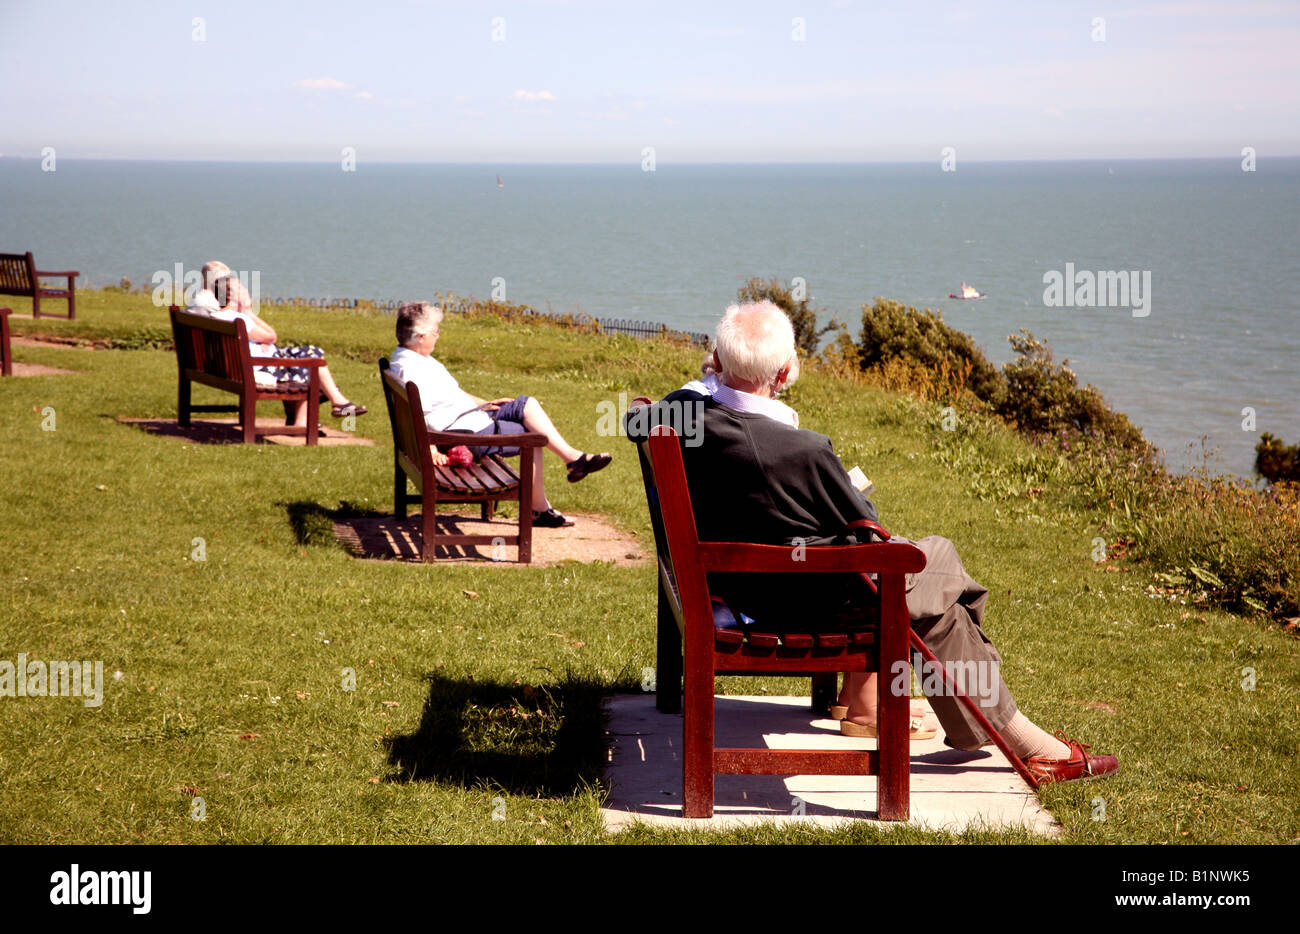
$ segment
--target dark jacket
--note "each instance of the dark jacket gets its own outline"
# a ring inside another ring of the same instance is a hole
[[[630,413],[625,427],[633,441],[643,440],[655,424],[673,424],[682,436],[684,464],[700,539],[798,546],[865,541],[864,533],[846,534],[846,525],[855,518],[877,519],[876,506],[853,487],[827,436],[794,428],[763,415],[739,412],[697,393],[679,389],[651,408],[649,416]],[[831,615],[862,597],[862,581],[842,575],[726,575],[711,575],[710,591],[723,598],[736,610],[775,627],[789,628],[790,617],[798,617],[799,628],[823,628],[812,616]]]

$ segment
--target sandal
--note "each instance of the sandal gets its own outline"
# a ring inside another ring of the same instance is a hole
[[[350,402],[342,404],[332,404],[332,416],[338,418],[349,416],[365,415],[368,410],[364,405],[360,405]]]
[[[848,707],[837,703],[831,706],[829,715],[830,719],[838,720],[844,720],[848,714]],[[916,699],[913,699],[910,712],[912,717],[924,717],[928,712],[928,707],[918,704]],[[923,707],[919,711],[918,707]]]
[[[583,454],[580,458],[567,464],[569,482],[578,482],[589,474],[600,470],[607,466],[612,460],[612,455],[606,454]]]
[[[534,511],[532,515],[532,525],[536,528],[557,528],[572,527],[575,523],[553,508],[542,512]]]
[[[842,735],[878,739],[878,727],[874,724],[860,724],[847,719],[840,719],[840,731]],[[909,723],[909,740],[914,741],[920,741],[934,738],[937,734],[936,730],[925,727],[923,717],[911,717]]]

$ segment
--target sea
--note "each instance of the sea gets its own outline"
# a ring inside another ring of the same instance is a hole
[[[824,322],[836,317],[857,332],[864,307],[878,296],[941,312],[948,323],[971,334],[996,364],[1013,358],[1007,337],[1023,328],[1049,341],[1057,356],[1137,423],[1174,469],[1252,475],[1254,445],[1264,430],[1300,442],[1300,158],[1229,157],[1223,159],[1110,161],[928,164],[765,164],[549,165],[357,164],[229,163],[71,160],[0,159],[0,252],[34,252],[39,267],[80,270],[83,284],[149,283],[156,273],[220,258],[235,270],[258,271],[262,297],[431,299],[436,293],[501,297],[549,311],[656,322],[687,330],[710,331],[740,285],[753,276],[803,281]],[[978,300],[951,300],[964,281],[986,295]],[[1089,277],[1110,286],[1085,290]]]

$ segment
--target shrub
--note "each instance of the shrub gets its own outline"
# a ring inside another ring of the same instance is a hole
[[[1067,437],[1072,434],[1083,439],[1104,439],[1118,444],[1127,450],[1142,451],[1148,446],[1140,431],[1123,413],[1116,412],[1107,405],[1100,391],[1091,385],[1079,386],[1074,372],[1067,367],[1068,360],[1056,363],[1050,346],[1022,328],[1019,335],[1011,335],[1007,338],[1018,355],[1016,360],[1003,366],[1006,393],[996,408],[998,414],[1019,429],[1037,435],[1065,433]]]
[[[822,337],[836,328],[834,322],[818,329],[817,320],[818,312],[810,307],[810,298],[800,289],[801,298],[796,298],[796,291],[784,285],[776,278],[766,281],[754,276],[738,290],[738,302],[771,301],[783,310],[790,319],[794,329],[796,345],[801,355],[810,358],[817,354]]]
[[[1268,432],[1263,432],[1256,446],[1255,471],[1262,477],[1272,483],[1286,482],[1293,483],[1300,483],[1300,445],[1286,446],[1281,439]]]
[[[929,371],[937,384],[967,389],[984,402],[996,406],[1005,392],[1004,379],[978,348],[970,336],[946,324],[941,315],[927,310],[923,312],[895,301],[878,298],[872,306],[863,306],[862,329],[857,348],[859,366],[862,370],[886,373],[894,359],[905,366]]]

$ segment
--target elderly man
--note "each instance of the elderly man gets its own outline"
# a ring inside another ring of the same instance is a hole
[[[536,431],[546,436],[548,449],[563,460],[567,466],[569,482],[575,482],[608,465],[613,458],[609,453],[585,454],[567,443],[537,400],[527,396],[486,400],[465,392],[432,353],[439,339],[443,310],[426,302],[401,304],[397,313],[396,334],[399,346],[390,357],[389,366],[402,382],[414,381],[419,388],[427,427],[434,431],[461,431],[474,435],[505,435]],[[534,458],[533,501],[533,527],[549,528],[566,527],[575,524],[552,507],[545,495],[542,458]],[[520,453],[517,445],[469,445],[475,455],[492,454],[515,456]],[[435,464],[448,463],[447,455],[434,449],[433,456]]]
[[[684,388],[668,395],[658,406],[665,421],[674,407],[700,412],[699,444],[683,446],[683,457],[701,539],[796,545],[852,541],[845,528],[853,519],[877,519],[876,507],[854,487],[826,436],[799,429],[793,411],[774,398],[798,371],[793,329],[787,316],[770,301],[729,307],[717,330],[715,360],[721,383],[710,396]],[[927,568],[907,579],[907,602],[913,628],[947,670],[979,671],[978,690],[966,689],[986,718],[1042,782],[1105,776],[1119,769],[1116,756],[1088,754],[1088,747],[1059,733],[1052,737],[1021,714],[999,673],[1000,657],[979,624],[988,592],[967,575],[950,540],[931,536],[915,543],[927,556]],[[800,577],[802,588],[791,588],[781,575],[711,575],[710,592],[723,598],[735,613],[778,627],[782,618],[830,620],[853,616],[855,606],[870,598],[862,581],[854,576],[818,575],[818,580]],[[920,680],[952,747],[974,749],[992,742],[978,723],[937,677]],[[847,673],[842,698],[847,710],[840,727],[845,734],[875,736],[877,706],[875,676]],[[904,676],[889,686],[893,690],[909,689]],[[919,738],[921,724],[913,720],[914,738]]]

